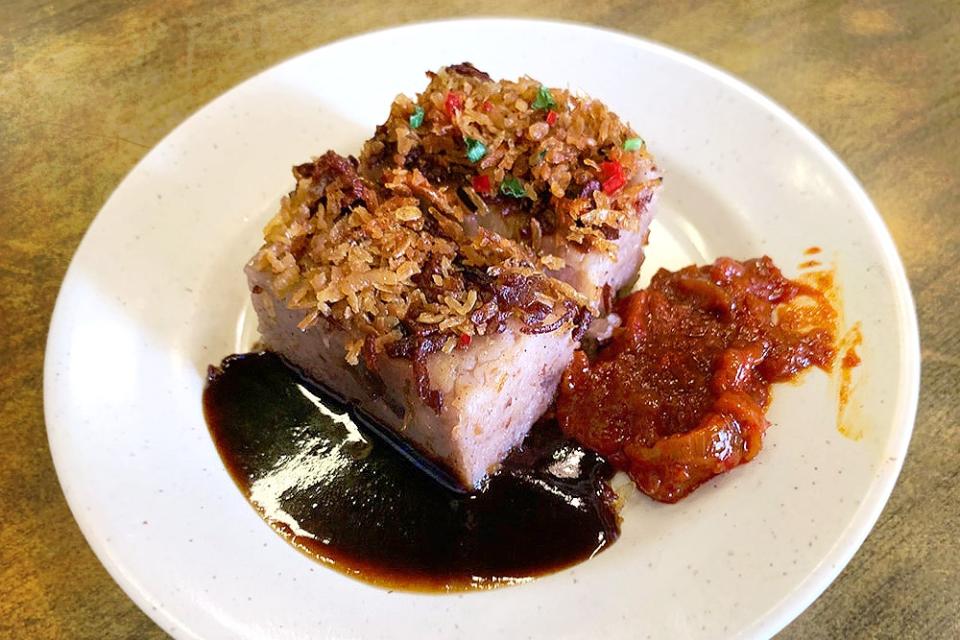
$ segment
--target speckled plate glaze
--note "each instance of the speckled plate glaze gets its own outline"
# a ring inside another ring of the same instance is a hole
[[[67,272],[52,321],[46,354],[45,407],[51,448],[65,495],[90,545],[119,584],[160,626],[178,638],[424,637],[667,638],[763,637],[774,634],[818,596],[848,561],[874,524],[894,484],[907,448],[916,407],[920,363],[915,313],[901,263],[878,213],[850,172],[812,133],[763,95],[713,67],[661,46],[623,35],[574,25],[508,20],[472,20],[408,26],[348,39],[299,56],[246,81],[197,112],[152,150],[115,191],[90,228]],[[623,511],[623,537],[613,548],[574,568],[517,587],[440,597],[387,592],[326,569],[294,550],[261,521],[237,490],[218,459],[201,415],[200,395],[207,365],[250,345],[255,333],[240,267],[258,245],[261,227],[291,183],[289,167],[329,148],[355,153],[398,92],[414,93],[426,83],[422,71],[466,59],[503,78],[527,73],[549,84],[577,88],[605,101],[643,135],[665,171],[665,190],[643,274],[726,255],[745,258],[767,253],[792,274],[811,244],[838,270],[846,319],[863,323],[864,344],[847,421],[864,436],[855,442],[837,432],[836,383],[818,371],[775,391],[765,450],[756,461],[710,483],[676,506],[665,506],[629,492]]]

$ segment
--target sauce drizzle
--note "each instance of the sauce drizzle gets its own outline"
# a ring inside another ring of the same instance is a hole
[[[853,440],[861,440],[864,434],[862,429],[852,426],[847,414],[852,393],[854,389],[853,376],[853,369],[861,365],[861,359],[856,350],[862,345],[863,338],[862,334],[861,323],[857,321],[847,332],[840,341],[840,350],[843,354],[839,364],[839,384],[837,426],[841,434]]]
[[[806,310],[791,308],[786,311],[787,315],[794,315],[800,324],[827,326],[832,325],[834,334],[840,337],[836,341],[836,357],[832,367],[831,374],[837,390],[836,428],[841,435],[855,441],[861,440],[864,435],[863,426],[855,426],[848,409],[856,387],[853,370],[860,366],[861,359],[857,352],[863,341],[861,322],[855,322],[840,335],[844,322],[840,289],[837,282],[835,268],[831,267],[802,273],[797,280],[822,299],[824,303],[808,306]],[[781,318],[787,317],[781,313]]]

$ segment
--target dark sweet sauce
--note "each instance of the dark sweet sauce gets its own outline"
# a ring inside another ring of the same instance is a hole
[[[203,401],[208,426],[226,467],[255,508],[275,529],[306,554],[349,575],[390,588],[421,591],[473,590],[520,582],[586,560],[614,542],[620,534],[613,493],[607,482],[613,469],[597,455],[564,438],[554,423],[539,424],[482,491],[471,495],[453,493],[416,468],[396,450],[336,410],[337,404],[270,353],[231,356],[211,370]]]

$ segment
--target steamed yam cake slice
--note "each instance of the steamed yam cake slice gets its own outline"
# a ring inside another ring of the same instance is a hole
[[[522,243],[540,256],[549,274],[569,283],[589,300],[595,309],[603,311],[612,294],[633,281],[643,259],[643,249],[662,178],[641,137],[598,100],[545,86],[527,76],[516,81],[496,80],[466,62],[431,72],[428,87],[414,99],[399,95],[391,106],[390,115],[363,148],[360,172],[374,180],[390,169],[418,170],[431,183],[454,189],[472,214],[466,221]]]
[[[265,243],[245,267],[264,344],[321,384],[358,405],[408,440],[424,455],[446,466],[468,489],[476,486],[524,436],[552,401],[560,377],[590,319],[585,300],[568,285],[544,274],[534,254],[527,248],[488,231],[465,231],[464,210],[448,194],[431,189],[419,172],[390,172],[379,185],[360,178],[353,161],[330,152],[293,170],[298,183],[264,231]]]

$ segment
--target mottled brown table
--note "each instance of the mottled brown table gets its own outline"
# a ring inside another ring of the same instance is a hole
[[[476,2],[329,3],[276,0],[258,8],[243,2],[8,1],[0,5],[0,320],[0,571],[0,638],[160,638],[164,634],[116,587],[86,545],[64,502],[47,449],[42,410],[42,361],[47,325],[61,279],[82,234],[108,195],[146,151],[189,114],[241,80],[289,56],[351,34],[400,23],[467,14],[524,15],[580,21],[623,30],[667,43],[730,70],[786,106],[833,147],[862,181],[890,227],[904,259],[917,302],[923,343],[923,386],[915,435],[900,481],[875,530],[835,584],[781,635],[787,638],[960,637],[960,430],[958,424],[960,369],[960,271],[955,264],[960,226],[960,6],[955,2],[845,3],[833,2],[589,2],[577,0],[519,0],[482,5]]]

